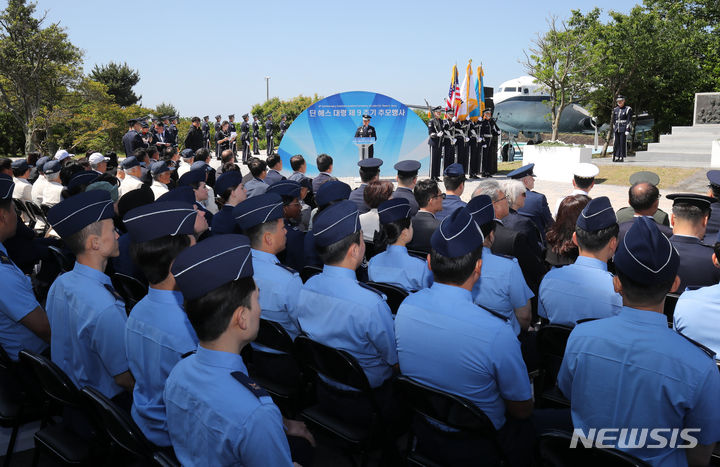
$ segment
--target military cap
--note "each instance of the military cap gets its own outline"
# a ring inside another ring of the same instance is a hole
[[[603,196],[592,199],[581,212],[576,222],[576,226],[585,231],[589,232],[602,230],[617,223],[616,215],[608,197]]]
[[[706,177],[708,178],[710,184],[715,186],[720,187],[720,170],[711,170],[706,173]]]
[[[13,178],[6,174],[0,174],[0,199],[4,200],[12,198],[12,196],[15,184],[14,183]]]
[[[228,118],[234,118],[235,115],[234,114],[230,114],[229,116],[228,114]]]
[[[165,201],[147,204],[130,210],[123,218],[123,223],[126,227],[132,241],[136,243],[149,241],[169,235],[192,235],[194,231],[194,224],[197,212],[191,204],[179,201]]]
[[[61,169],[61,165],[60,161],[56,160],[50,160],[44,164],[43,169],[44,173],[49,175],[50,174],[58,173]]]
[[[111,159],[108,157],[104,156],[100,153],[98,152],[94,152],[96,153],[93,153],[89,156],[88,161],[91,164],[98,164],[104,161],[108,161]]]
[[[101,190],[106,191],[109,193],[113,203],[118,202],[119,196],[119,185],[115,185],[106,181],[95,181],[87,186],[85,190],[86,192],[96,190]]]
[[[169,167],[169,166],[166,161],[158,161],[153,163],[152,163],[150,167],[150,170],[153,176],[155,176],[163,173],[169,171],[174,170],[174,168]]]
[[[214,117],[217,119],[221,119],[221,114],[220,116],[219,114]]]
[[[149,124],[145,121],[144,120],[141,124],[141,127],[144,128],[149,128]]]
[[[614,262],[617,270],[639,284],[655,284],[670,281],[676,276],[679,265],[679,255],[668,238],[659,231],[655,222],[652,218],[644,217],[637,217],[619,245],[614,257]]]
[[[649,171],[640,171],[632,174],[629,179],[629,182],[632,186],[638,183],[648,183],[654,186],[658,185],[660,181],[660,177],[656,173]]]
[[[249,198],[235,206],[232,211],[232,215],[240,229],[245,231],[255,226],[278,219],[283,217],[283,206],[281,196],[275,193],[265,193],[260,195]]]
[[[190,171],[199,170],[203,171],[208,172],[212,169],[205,161],[196,161],[191,165],[190,170]]]
[[[68,183],[68,188],[74,188],[78,186],[84,185],[88,185],[94,182],[100,175],[93,171],[84,171],[84,170],[76,173],[71,177]]]
[[[179,178],[177,182],[179,186],[189,186],[196,183],[205,182],[207,177],[207,174],[205,170],[190,170],[184,174]]]
[[[129,125],[133,125],[139,122],[141,120],[134,118],[132,119],[127,120],[127,124]]]
[[[209,119],[209,116],[207,115],[202,117],[204,118],[202,119]]]
[[[121,196],[118,202],[118,214],[121,219],[126,213],[135,208],[141,206],[151,203],[155,200],[155,196],[152,190],[147,185],[143,185],[139,188],[128,192]]]
[[[512,171],[507,174],[507,178],[512,179],[521,179],[527,176],[534,176],[533,170],[535,163],[531,163],[526,165],[525,165],[516,169]]]
[[[462,165],[458,163],[453,163],[446,167],[443,173],[445,177],[446,176],[457,177],[465,175],[464,174],[464,169]]]
[[[59,149],[55,154],[54,159],[60,161],[71,157],[75,154],[71,154],[67,151],[63,149]]]
[[[133,168],[140,165],[140,163],[136,157],[134,156],[129,156],[124,159],[122,163],[122,167],[125,171],[126,170]]]
[[[237,171],[229,171],[221,174],[216,180],[214,188],[217,194],[223,194],[227,189],[238,186],[242,183],[242,174]]]
[[[371,116],[367,114],[365,114],[361,117],[365,120],[367,120],[371,119]]]
[[[108,192],[96,190],[97,191],[84,192],[65,199],[50,209],[47,214],[48,221],[59,236],[65,238],[78,232],[87,226],[105,219],[111,219],[115,214],[112,201]]]
[[[616,97],[616,101],[624,100],[626,99],[625,96],[621,95],[619,95]]]
[[[383,163],[382,159],[378,158],[367,158],[369,159],[364,159],[357,162],[357,165],[362,168],[368,169],[375,168],[379,169],[379,168]]]
[[[282,113],[281,118],[287,118],[287,114],[283,114]]]
[[[312,228],[315,244],[321,246],[327,246],[337,242],[352,234],[360,230],[359,212],[355,203],[348,200],[343,200],[338,203],[331,206],[318,213]]]
[[[416,160],[404,160],[399,162],[394,165],[394,169],[400,173],[404,173],[409,175],[412,174],[417,174],[417,173],[421,166],[420,162]]]
[[[183,149],[180,154],[182,158],[186,159],[190,158],[194,158],[194,154],[195,155],[193,150],[189,148],[185,148],[187,149]]]
[[[155,125],[159,127],[163,127],[163,129],[165,125],[164,124],[162,121],[158,121],[154,123],[156,124]]]
[[[488,113],[492,114],[492,109],[486,109],[482,112],[483,114]]]
[[[437,107],[433,107],[432,110],[433,111],[435,112],[440,111],[442,110],[442,106],[435,106]]]
[[[156,200],[160,202],[169,201],[180,201],[189,204],[194,204],[196,201],[195,195],[192,187],[188,186],[178,186],[178,187],[165,193]]]
[[[14,160],[11,164],[12,169],[17,170],[21,170],[23,173],[30,168],[30,167],[26,160],[24,159],[16,159],[18,160]]]
[[[175,120],[179,118],[178,116],[170,116],[169,119],[171,120]]]
[[[43,156],[37,160],[35,165],[38,169],[39,171],[43,172],[44,170],[44,165],[51,159],[47,156]]]
[[[246,113],[242,115],[242,118],[245,119],[249,117],[249,115],[250,114]]]
[[[378,207],[379,220],[380,224],[384,224],[404,219],[411,218],[411,209],[409,201],[405,198],[394,198],[382,202]]]
[[[275,193],[279,195],[284,197],[299,198],[300,194],[301,185],[299,182],[292,180],[280,180],[272,185],[267,189],[267,193]]]
[[[579,163],[575,168],[573,173],[575,177],[584,178],[594,178],[599,173],[599,169],[596,165],[589,163]]]
[[[201,298],[211,291],[231,282],[239,279],[252,276],[253,272],[250,243],[246,235],[228,234],[210,237],[180,252],[171,267],[171,271],[181,292],[186,300],[191,300]]]
[[[168,120],[169,118],[169,116],[165,115],[166,116],[161,116],[160,119],[163,120]]]
[[[687,204],[695,206],[705,211],[710,209],[710,205],[715,201],[714,198],[708,196],[690,193],[675,193],[673,194],[666,195],[667,198],[673,201],[673,206],[680,204]]]
[[[449,216],[444,219],[431,237],[431,244],[432,248],[444,257],[455,258],[463,256],[470,252],[475,250],[483,245],[484,237],[479,224],[473,217],[467,207],[463,207],[457,209]]]
[[[318,206],[322,207],[327,205],[334,201],[347,200],[352,190],[348,184],[338,180],[330,180],[321,185],[315,197]]]
[[[492,199],[487,195],[479,195],[474,197],[468,202],[467,207],[468,210],[475,220],[480,226],[484,225],[492,221],[494,221],[495,217],[494,205]]]

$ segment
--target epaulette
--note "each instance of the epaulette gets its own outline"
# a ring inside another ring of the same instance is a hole
[[[6,255],[4,253],[0,252],[0,263],[9,265],[13,264],[12,260]]]
[[[500,313],[485,307],[476,304],[476,306],[488,312],[492,315],[504,321],[504,322],[508,322],[509,318],[505,316]]]
[[[504,258],[515,261],[517,261],[517,258],[513,256],[504,254],[498,254],[492,253],[496,256]]]
[[[104,284],[104,286],[112,295],[115,299],[119,301],[124,302],[124,300],[120,294],[114,289],[112,285],[108,284]]]
[[[380,291],[371,286],[367,285],[367,284],[362,282],[358,282],[358,284],[362,287],[375,293],[380,296],[383,300],[387,299],[385,295]]]
[[[675,331],[691,343],[699,348],[707,355],[711,358],[714,358],[716,354],[714,351],[700,343],[678,331]]]
[[[244,386],[254,395],[258,398],[265,397],[269,397],[269,394],[259,385],[246,375],[240,371],[236,371],[231,373],[234,378]]]
[[[192,350],[187,352],[181,355],[181,359],[184,359],[196,353],[196,349],[194,349]]]
[[[299,274],[296,270],[292,268],[281,263],[276,263],[277,266],[291,273],[292,274]]]

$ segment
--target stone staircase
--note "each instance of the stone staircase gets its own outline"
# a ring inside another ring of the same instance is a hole
[[[720,125],[699,125],[697,126],[673,126],[671,134],[660,136],[658,143],[649,143],[647,151],[636,152],[635,162],[649,162],[662,163],[663,161],[686,164],[689,166],[710,167],[712,141],[720,138]]]

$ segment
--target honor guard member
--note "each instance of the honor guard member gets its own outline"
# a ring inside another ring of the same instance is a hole
[[[153,163],[150,168],[150,173],[151,171],[153,181],[150,187],[154,194],[156,199],[169,191],[168,186],[170,182],[172,172],[174,168],[169,167],[166,161],[159,161]]]
[[[149,148],[151,144],[153,136],[153,133],[150,133],[150,126],[147,121],[143,120],[139,123],[141,128],[140,134],[142,138],[144,144],[143,148]]]
[[[596,427],[629,427],[662,431],[661,440],[674,439],[672,432],[691,427],[693,439],[699,444],[689,449],[677,449],[669,443],[638,443],[642,447],[628,448],[628,442],[613,446],[654,465],[709,465],[713,444],[720,439],[720,405],[716,402],[720,390],[720,375],[713,359],[698,346],[667,326],[667,320],[663,312],[666,294],[680,286],[677,274],[680,258],[669,240],[659,232],[654,221],[642,217],[637,219],[618,248],[614,258],[617,274],[613,279],[614,287],[623,297],[623,308],[617,316],[583,323],[575,327],[569,338],[558,377],[559,390],[571,401],[573,427],[587,433]]]
[[[444,219],[432,238],[432,249],[428,263],[434,275],[433,285],[407,297],[400,307],[395,320],[398,354],[402,374],[422,384],[466,398],[486,414],[497,431],[500,447],[512,465],[529,465],[533,442],[532,428],[528,420],[532,412],[532,393],[519,342],[505,318],[487,311],[473,303],[472,287],[482,274],[484,237],[480,227],[465,206]],[[483,462],[494,465],[500,462],[493,449],[474,440],[461,444],[456,437],[443,437],[435,429],[427,429],[420,431],[419,450],[423,444],[422,435],[426,436],[433,447],[432,451],[420,454],[430,456],[430,460],[457,465],[473,465]]]
[[[389,382],[397,363],[397,356],[392,315],[383,294],[357,281],[356,270],[364,260],[365,248],[359,221],[359,212],[352,201],[343,200],[326,208],[317,215],[313,225],[313,235],[316,250],[324,265],[323,272],[308,279],[301,290],[298,302],[298,319],[300,327],[309,338],[327,346],[344,350],[356,358],[363,369],[371,388],[377,389]],[[336,411],[342,411],[342,407],[336,407]]]
[[[613,161],[623,162],[627,152],[627,139],[630,135],[632,131],[632,121],[634,114],[632,108],[625,105],[625,96],[619,95],[616,100],[617,105],[612,112],[610,125],[614,132],[613,153]]]
[[[417,182],[417,178],[418,172],[421,166],[421,162],[414,160],[406,160],[398,162],[394,166],[395,170],[397,170],[397,188],[391,196],[391,199],[398,198],[403,198],[407,200],[411,207],[411,217],[416,215],[419,209],[418,203],[413,193],[413,190]]]
[[[631,187],[629,193],[629,202],[630,206],[623,207],[616,212],[618,223],[621,225],[626,222],[633,220],[634,217],[638,215],[637,210],[631,201],[633,197],[632,192],[634,187],[642,183],[646,183],[655,187],[657,192],[657,186],[660,181],[660,177],[655,173],[648,171],[641,171],[631,174],[629,181]],[[655,221],[660,225],[669,227],[670,223],[668,214],[662,210],[658,208],[652,216]],[[663,231],[662,227],[660,230]]]
[[[147,147],[140,134],[141,127],[139,119],[128,119],[129,129],[123,137],[122,142],[126,155],[129,156],[133,154],[135,149]]]
[[[430,253],[430,240],[432,235],[439,225],[440,221],[434,216],[442,210],[442,203],[444,195],[440,190],[435,180],[427,179],[421,180],[414,186],[413,193],[418,203],[419,207],[418,213],[412,218],[413,236],[411,241],[408,245],[408,249],[426,253]]]
[[[428,143],[430,147],[431,168],[430,169],[430,178],[436,181],[439,180],[440,173],[443,138],[443,121],[441,118],[441,106],[433,108],[434,119],[433,117],[428,123],[428,130],[429,138]]]
[[[479,135],[482,140],[478,142],[482,146],[481,169],[482,177],[490,177],[496,170],[497,161],[493,161],[493,157],[496,157],[496,153],[492,144],[493,138],[494,138],[501,134],[496,122],[492,117],[492,110],[485,110],[479,126]]]
[[[247,237],[239,235],[221,235],[205,240],[179,254],[171,269],[185,300],[185,311],[199,339],[198,352],[183,359],[175,366],[166,382],[164,394],[169,432],[175,454],[182,465],[201,465],[290,466],[294,463],[287,439],[299,435],[313,440],[303,423],[285,420],[267,392],[250,378],[239,351],[257,337],[261,311],[258,301],[258,289],[252,277],[253,271],[250,247]],[[296,457],[298,463],[306,462]]]
[[[114,213],[113,203],[108,192],[95,190],[78,194],[66,199],[48,211],[47,217],[54,230],[76,256],[76,263],[72,270],[59,276],[52,285],[48,293],[46,307],[52,333],[51,344],[52,359],[68,376],[78,388],[90,386],[129,411],[131,398],[128,391],[132,391],[134,380],[127,363],[124,333],[118,331],[124,329],[127,317],[123,300],[113,287],[109,278],[104,272],[108,259],[119,255],[118,237],[112,220]]]
[[[178,143],[178,128],[177,130],[178,116],[170,116],[170,123],[167,129],[168,131],[168,141],[172,147],[177,147]]]
[[[326,154],[319,154],[316,159],[316,166],[320,174],[314,178],[312,182],[313,192],[317,197],[320,186],[326,182],[335,179],[331,174],[333,169],[333,161],[332,157]]]
[[[242,155],[242,162],[246,165],[250,157],[250,130],[249,117],[247,113],[242,115],[243,122],[241,125],[241,133]]]
[[[279,122],[279,127],[280,135],[279,144],[280,144],[284,136],[284,135],[289,127],[289,125],[287,122],[287,116],[286,114],[282,114],[280,124]]]
[[[282,160],[278,154],[274,154],[267,157],[266,161],[268,169],[266,177],[264,180],[267,185],[272,185],[287,178],[280,173],[282,169]]]
[[[670,240],[680,256],[680,263],[678,273],[681,281],[677,293],[683,293],[687,287],[700,287],[714,285],[720,282],[720,269],[714,267],[712,259],[713,247],[702,243],[710,211],[710,205],[713,199],[707,196],[685,193],[675,193],[666,196],[673,201],[671,220],[673,231]]]
[[[253,155],[260,155],[259,148],[259,133],[260,125],[258,121],[258,115],[253,115],[252,131],[253,145]]]
[[[590,318],[598,319],[616,315],[622,310],[622,299],[613,286],[613,275],[607,271],[607,263],[614,255],[618,244],[617,237],[619,229],[613,209],[608,198],[603,196],[591,200],[579,215],[573,239],[579,249],[579,255],[574,263],[560,268],[552,268],[542,280],[539,291],[538,313],[541,317],[549,319],[550,323],[574,327],[579,320]]]
[[[125,175],[120,184],[119,191],[119,196],[121,197],[131,191],[140,188],[143,184],[142,180],[140,179],[142,171],[140,163],[135,156],[131,156],[124,159],[121,165]]]
[[[683,292],[676,304],[673,316],[674,329],[684,335],[708,347],[716,354],[715,359],[720,361],[720,320],[717,319],[720,314],[720,285],[713,285]],[[720,268],[720,237],[715,240],[712,261],[716,268]]]
[[[704,238],[704,243],[709,244],[713,244],[715,237],[720,231],[720,170],[711,170],[707,172],[706,176],[709,182],[707,195],[713,198],[711,205],[711,213],[707,224],[705,237]]]
[[[379,180],[380,168],[384,162],[378,158],[373,158],[371,159],[364,159],[357,162],[361,182],[360,186],[354,189],[350,194],[348,199],[356,204],[360,213],[363,214],[370,211],[370,208],[364,200],[364,195],[365,189],[370,182]]]
[[[223,121],[219,130],[216,130],[215,136],[216,146],[216,157],[219,161],[222,152],[230,148],[230,142],[231,138],[229,130],[229,124],[227,121]]]
[[[461,164],[465,173],[468,174],[469,148],[469,128],[470,120],[466,119],[456,124],[456,157],[457,163]]]
[[[533,172],[534,166],[533,162],[517,169],[507,174],[508,178],[522,181],[526,188],[526,197],[524,206],[518,210],[518,213],[531,219],[535,224],[541,233],[543,241],[545,240],[545,231],[549,228],[553,221],[552,215],[545,195],[537,192],[533,191],[535,183],[535,176]]]
[[[377,136],[375,128],[369,124],[372,116],[365,114],[363,117],[363,124],[357,129],[355,133],[355,137],[361,137],[365,138],[368,137],[377,138]],[[373,158],[374,154],[374,144],[371,144],[368,149],[368,158]]]
[[[267,163],[257,157],[253,157],[248,164],[248,168],[252,177],[252,178],[245,183],[245,187],[247,191],[247,197],[250,198],[265,193],[269,186],[264,180],[265,180],[267,173]]]
[[[469,124],[468,134],[469,140],[468,146],[469,162],[469,178],[474,179],[478,179],[480,174],[481,166],[482,152],[481,137],[479,136],[480,122],[475,122],[471,121]]]
[[[185,355],[196,350],[198,339],[189,322],[183,307],[183,294],[177,290],[175,278],[170,272],[171,265],[179,253],[195,243],[194,226],[197,213],[189,203],[167,201],[153,203],[128,211],[123,220],[131,239],[130,251],[134,261],[142,270],[149,283],[148,294],[134,306],[127,320],[125,331],[125,343],[129,368],[136,380],[133,392],[131,415],[145,436],[154,444],[161,447],[171,447],[166,418],[165,405],[162,396],[166,380],[172,369]]]
[[[446,190],[446,194],[442,202],[442,210],[434,216],[440,221],[452,214],[453,211],[461,207],[465,207],[466,203],[460,198],[464,190],[466,178],[461,164],[455,163],[448,166],[444,171],[444,176],[443,180]]]
[[[209,116],[204,116],[201,125],[201,129],[203,137],[204,143],[204,147],[208,149],[210,149],[209,140],[210,142],[210,133]]]
[[[526,283],[517,259],[494,254],[490,251],[494,240],[494,232],[496,224],[493,204],[491,198],[486,195],[480,195],[471,199],[467,207],[473,218],[480,227],[484,237],[482,257],[483,263],[480,277],[472,287],[473,302],[487,310],[491,310],[505,317],[516,335],[529,328],[532,318],[531,304],[530,299],[535,296]]]
[[[301,220],[301,212],[302,208],[300,203],[301,187],[300,183],[292,180],[282,180],[269,187],[267,193],[273,193],[279,195],[282,201],[282,212],[286,234],[286,249],[277,256],[281,263],[297,271],[301,271],[304,266],[304,244],[306,233],[299,228]]]
[[[411,207],[406,198],[396,198],[385,201],[379,205],[378,209],[381,232],[378,242],[382,245],[386,245],[386,250],[370,258],[368,269],[368,277],[372,281],[392,284],[409,292],[413,292],[428,287],[432,284],[432,274],[428,269],[426,261],[409,255],[406,246],[411,241],[413,236]]]
[[[272,120],[272,114],[268,114],[267,119],[265,123],[266,139],[266,155],[271,155],[274,151],[274,138],[273,140],[274,132],[274,126]]]
[[[25,275],[8,256],[7,250],[3,243],[10,238],[15,237],[18,224],[16,211],[12,199],[14,184],[11,177],[5,174],[0,174],[0,279],[4,291],[0,296],[0,344],[11,359],[17,360],[19,351],[23,349],[38,353],[46,352],[51,339],[51,331],[46,313],[35,297],[29,277]]]
[[[236,171],[229,171],[221,174],[218,178],[215,185],[215,189],[218,195],[224,202],[222,208],[213,216],[212,223],[212,231],[213,235],[239,233],[235,220],[232,214],[233,209],[238,205],[247,199],[247,193],[242,182],[242,176],[240,172]]]
[[[279,323],[288,333],[293,340],[301,332],[297,320],[297,301],[303,284],[297,272],[281,264],[276,256],[286,249],[286,232],[283,216],[283,203],[280,195],[276,193],[266,193],[249,199],[233,208],[233,216],[240,229],[250,240],[252,251],[253,277],[257,286],[262,292],[259,296],[262,318]]]
[[[455,126],[453,110],[448,108],[445,112],[445,116],[443,122],[443,126],[444,136],[441,140],[443,155],[443,168],[445,169],[455,162]]]
[[[595,182],[595,177],[599,174],[599,169],[596,165],[589,163],[578,163],[573,172],[573,190],[568,196],[573,196],[579,194],[590,197],[589,193],[594,186]],[[564,197],[560,197],[557,201],[555,208],[555,212],[557,213],[558,208]]]
[[[230,114],[229,116],[228,114],[228,128],[229,132],[236,132],[236,128],[234,123],[235,119],[235,115],[234,114]]]
[[[348,200],[351,190],[350,185],[338,180],[331,180],[322,185],[316,196],[317,207],[311,215],[313,220],[320,212],[333,204],[343,200]],[[307,265],[322,267],[322,261],[318,255],[315,246],[312,226],[312,222],[310,228],[307,233],[304,240],[304,264]]]
[[[215,117],[216,121],[214,124],[214,129],[216,134],[222,127],[221,120],[221,115],[216,115]]]

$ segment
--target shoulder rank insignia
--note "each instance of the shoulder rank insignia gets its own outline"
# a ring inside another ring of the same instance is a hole
[[[481,309],[482,309],[488,312],[492,315],[504,321],[504,322],[508,322],[509,318],[496,311],[490,309],[479,305],[475,305],[477,306]]]
[[[124,300],[120,294],[109,284],[104,284],[104,287],[112,294],[115,299],[119,301],[124,302]]]
[[[193,350],[187,352],[181,355],[181,359],[184,359],[196,353],[197,349],[193,349]]]
[[[712,358],[714,358],[716,354],[714,351],[700,343],[689,337],[678,331],[675,331],[691,343],[699,348],[707,355]]]
[[[234,378],[244,386],[254,395],[259,399],[261,397],[269,397],[269,394],[259,385],[246,375],[240,371],[236,371],[231,373]]]
[[[6,255],[4,253],[0,253],[0,263],[9,265],[13,264],[12,260]]]

